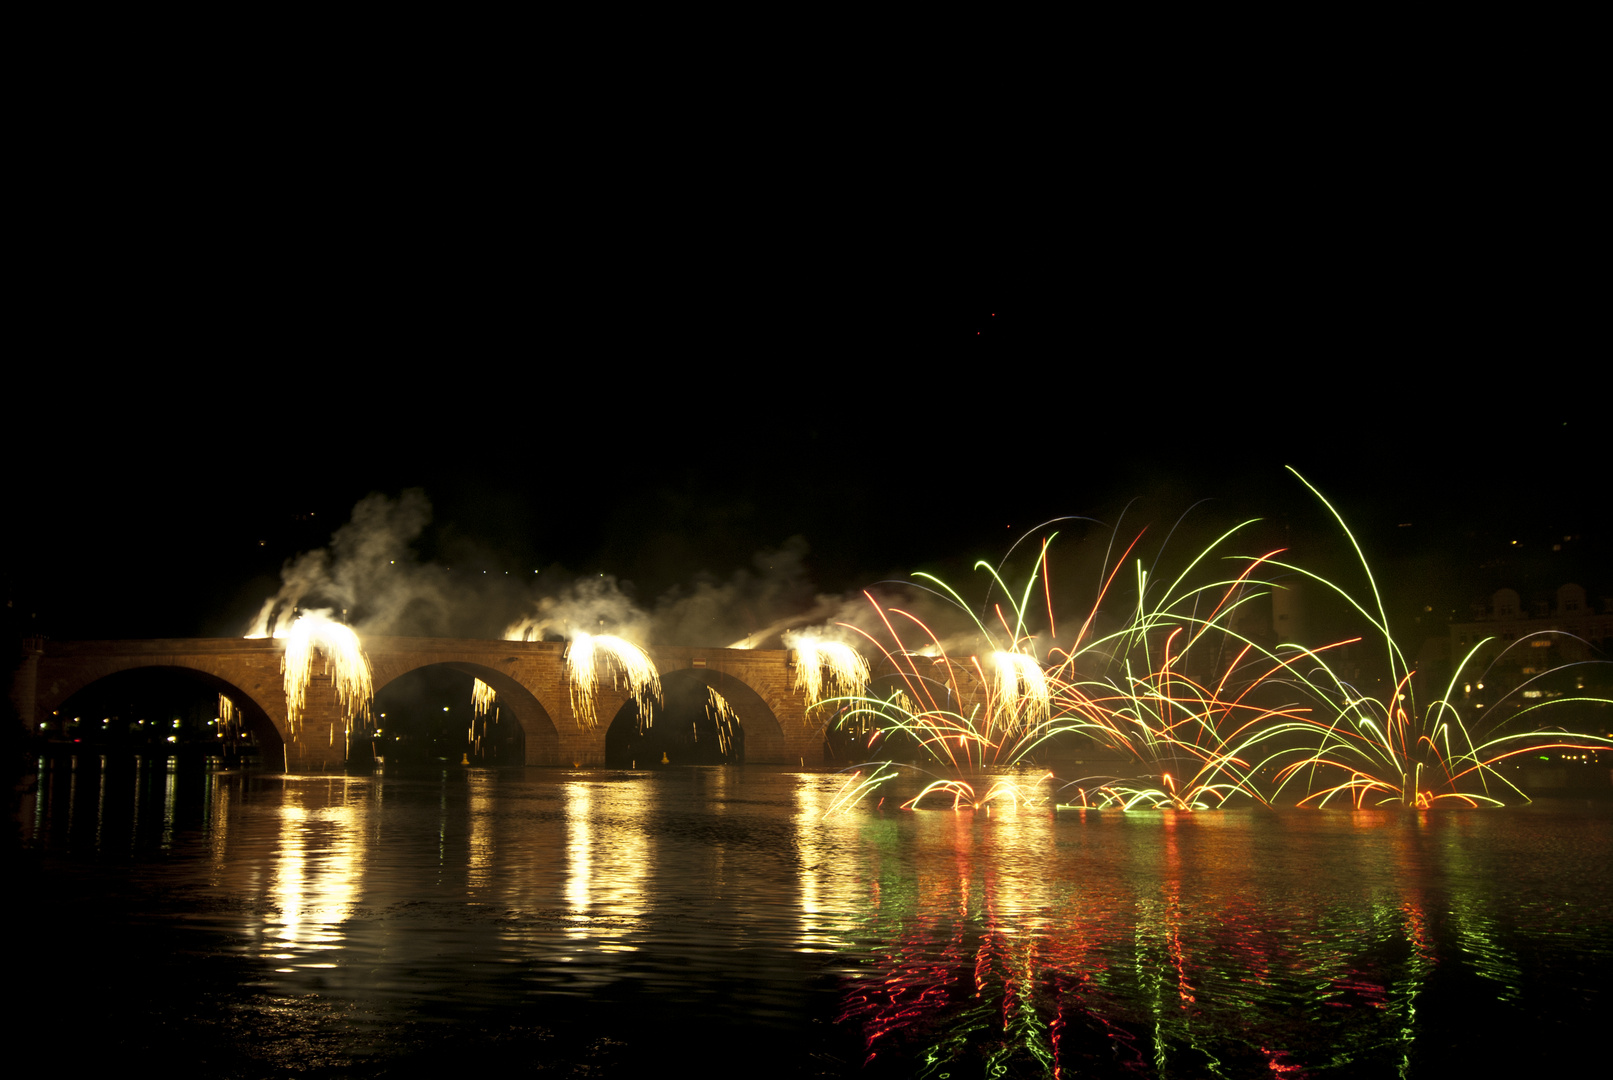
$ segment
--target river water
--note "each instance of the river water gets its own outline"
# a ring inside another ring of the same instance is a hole
[[[1563,800],[1498,811],[1102,811],[996,806],[988,813],[867,807],[829,814],[843,776],[754,766],[630,771],[458,768],[345,777],[223,772],[161,760],[119,764],[41,760],[38,789],[21,803],[11,952],[28,1004],[19,1036],[52,1047],[64,1065],[126,1069],[150,1061],[177,1075],[368,1077],[496,1067],[520,1076],[627,1075],[898,1077],[1426,1077],[1564,1068],[1594,1046],[1613,1001],[1613,804]]]

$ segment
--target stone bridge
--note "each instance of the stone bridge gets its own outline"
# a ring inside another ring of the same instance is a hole
[[[268,763],[281,756],[288,771],[338,770],[367,758],[369,741],[348,748],[344,718],[333,685],[317,655],[302,718],[294,725],[289,722],[281,669],[284,641],[271,639],[158,639],[115,641],[28,641],[13,679],[12,702],[31,733],[53,730],[55,711],[76,692],[108,676],[138,669],[177,669],[232,699]],[[372,665],[377,694],[399,676],[433,665],[444,665],[488,683],[497,692],[501,723],[514,719],[523,734],[528,765],[603,765],[608,725],[629,698],[603,671],[595,704],[600,723],[591,728],[577,722],[563,668],[565,642],[366,637],[363,643]],[[666,689],[710,686],[731,704],[744,735],[744,759],[761,763],[817,763],[823,760],[822,720],[808,718],[802,693],[794,689],[794,654],[789,651],[686,647],[648,648]]]

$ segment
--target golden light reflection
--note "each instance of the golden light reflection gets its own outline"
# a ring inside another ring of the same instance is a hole
[[[260,949],[265,957],[289,963],[275,969],[283,974],[307,967],[328,966],[323,955],[344,945],[343,924],[353,916],[363,881],[362,869],[368,854],[364,808],[370,785],[363,781],[346,780],[328,791],[327,805],[309,807],[301,803],[309,788],[288,787],[281,812],[275,857],[267,886],[276,911],[264,920]]]
[[[159,760],[164,772],[163,826],[162,831],[161,846],[164,851],[172,849],[175,822],[177,778],[174,760],[170,757],[165,757]]]
[[[236,789],[231,785],[222,783],[213,783],[210,793],[210,810],[207,837],[209,861],[216,878],[228,870],[227,857],[232,834],[232,816],[230,812],[233,793]]]
[[[594,947],[607,952],[635,951],[638,947],[625,937],[642,919],[651,855],[642,822],[654,819],[644,785],[629,783],[599,784],[576,781],[563,786],[567,824],[567,878],[564,889],[568,907],[574,917],[565,930],[568,937],[591,942]],[[594,788],[608,788],[596,801]]]
[[[856,863],[845,859],[845,848],[855,845],[864,824],[849,815],[828,816],[842,782],[837,775],[801,773],[796,775],[795,810],[792,820],[800,863],[798,905],[798,950],[805,952],[833,952],[852,947],[857,919],[851,914],[865,909],[867,885]]]
[[[495,781],[491,776],[474,774],[467,776],[468,796],[467,885],[472,891],[490,888],[496,881],[495,866],[498,850],[494,825],[497,810]]]

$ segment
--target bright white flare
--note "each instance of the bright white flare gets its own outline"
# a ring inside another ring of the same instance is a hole
[[[475,715],[484,717],[491,711],[496,699],[496,693],[492,687],[479,679],[473,681],[472,704]]]
[[[251,639],[266,638],[270,636],[270,622],[280,601],[277,595],[267,599],[254,620],[251,628],[245,637]],[[278,634],[274,636],[282,636]]]
[[[542,625],[537,618],[523,618],[512,624],[505,630],[504,639],[514,641],[523,641],[542,640]]]
[[[598,723],[595,701],[600,653],[626,682],[629,694],[638,705],[642,723],[650,724],[651,702],[661,700],[661,686],[657,671],[646,653],[632,643],[613,635],[592,635],[578,631],[572,638],[567,654],[567,668],[571,686],[571,701],[574,714],[582,726],[593,729]]]
[[[332,675],[334,686],[350,730],[356,720],[360,726],[368,726],[374,690],[370,665],[359,638],[351,629],[330,619],[325,611],[304,612],[287,630],[276,629],[275,637],[286,641],[282,662],[288,721],[294,730],[303,713],[307,685],[311,677],[313,655],[316,649],[326,659],[326,672]]]
[[[870,669],[866,660],[855,650],[846,644],[816,638],[806,634],[786,634],[782,642],[797,653],[795,687],[804,692],[809,709],[824,698],[826,689],[831,697],[849,697],[863,694],[870,679]],[[823,678],[827,669],[828,679]]]
[[[1047,719],[1051,710],[1050,693],[1044,672],[1035,657],[1022,654],[998,651],[991,654],[996,677],[997,713],[1015,727],[1033,726]]]

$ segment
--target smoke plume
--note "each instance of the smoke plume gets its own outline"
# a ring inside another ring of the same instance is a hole
[[[579,632],[614,635],[641,644],[746,648],[785,648],[786,634],[808,632],[817,640],[867,649],[868,641],[858,630],[883,641],[889,637],[874,603],[902,608],[925,622],[928,631],[898,616],[904,646],[920,652],[934,649],[931,631],[949,646],[979,637],[971,619],[951,602],[920,590],[884,586],[884,593],[839,595],[819,593],[812,585],[807,564],[809,544],[799,535],[754,555],[749,564],[722,578],[708,574],[664,592],[649,606],[638,603],[632,583],[607,574],[575,577],[555,566],[529,579],[461,573],[419,559],[414,547],[433,518],[431,505],[422,490],[409,489],[396,498],[373,493],[356,504],[349,521],[335,532],[328,547],[300,554],[282,567],[282,587],[264,603],[247,636],[284,634],[299,611],[327,610],[332,618],[365,635],[500,637],[529,640],[568,639]]]
[[[328,548],[303,553],[284,565],[280,590],[266,601],[246,636],[267,636],[286,629],[299,609],[314,608],[329,609],[338,619],[364,634],[420,634],[440,632],[450,608],[444,572],[436,566],[419,564],[412,546],[431,519],[431,505],[421,489],[410,489],[394,500],[380,494],[369,495],[355,506],[350,521],[335,532]]]

